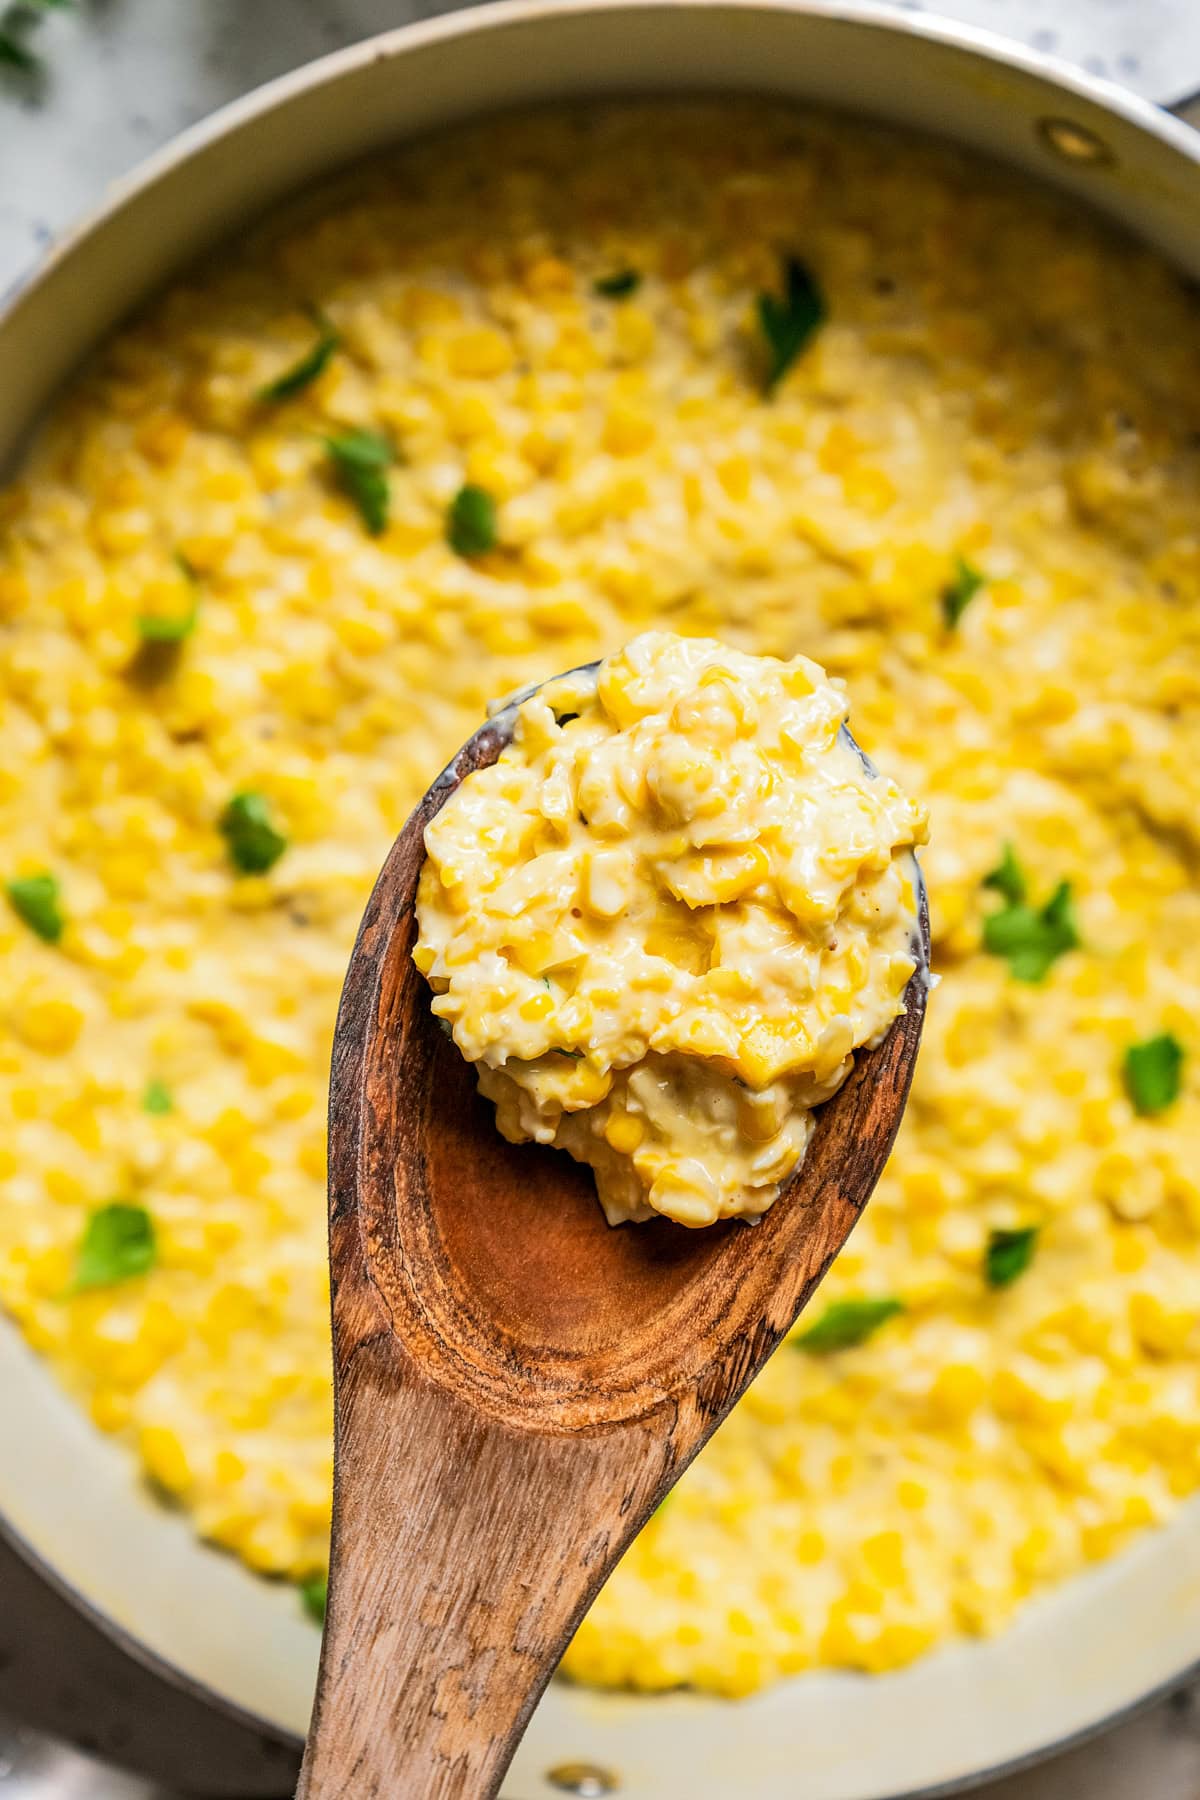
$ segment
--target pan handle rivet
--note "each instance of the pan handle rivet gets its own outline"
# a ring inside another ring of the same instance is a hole
[[[599,1766],[581,1762],[558,1765],[546,1772],[545,1780],[552,1786],[562,1791],[579,1796],[584,1800],[598,1800],[617,1791],[620,1785],[619,1779],[614,1773]]]
[[[1116,162],[1115,154],[1107,142],[1090,129],[1064,117],[1043,116],[1036,121],[1037,133],[1044,145],[1063,160],[1077,165],[1110,166]]]

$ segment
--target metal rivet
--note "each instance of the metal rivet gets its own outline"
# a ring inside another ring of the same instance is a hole
[[[1115,153],[1104,140],[1088,128],[1062,117],[1042,117],[1037,122],[1037,132],[1043,143],[1054,153],[1064,160],[1078,165],[1109,166],[1116,162]]]
[[[603,1796],[616,1792],[620,1786],[619,1778],[612,1772],[599,1766],[581,1762],[559,1765],[547,1771],[545,1778],[550,1785],[558,1789],[581,1797],[581,1800],[602,1800]]]

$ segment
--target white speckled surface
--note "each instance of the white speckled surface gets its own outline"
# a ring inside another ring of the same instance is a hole
[[[450,8],[443,0],[78,0],[73,10],[53,11],[28,36],[42,59],[42,71],[30,77],[0,69],[0,290],[23,271],[57,232],[145,154],[214,108],[281,72],[377,31]],[[1166,104],[1200,91],[1200,0],[943,0],[935,10],[1012,35],[1043,51],[1056,52]],[[1085,1748],[979,1791],[981,1800],[1200,1800],[1200,1693],[1200,1688],[1158,1706]],[[0,1800],[171,1800],[162,1792],[113,1774],[0,1719]]]
[[[106,184],[176,132],[253,86],[332,49],[415,18],[451,9],[445,0],[77,0],[73,9],[53,10],[28,36],[43,60],[43,73],[32,78],[0,69],[0,292],[62,226],[99,197]],[[1159,101],[1173,101],[1200,88],[1200,3],[1196,0],[941,0],[936,10],[1017,37],[1037,48],[1061,54]],[[921,0],[895,0],[917,10]]]

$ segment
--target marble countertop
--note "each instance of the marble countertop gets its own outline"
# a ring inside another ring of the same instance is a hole
[[[49,9],[27,37],[42,66],[29,75],[0,68],[0,292],[41,251],[53,235],[101,196],[106,184],[186,126],[267,79],[348,43],[405,22],[452,9],[457,0],[75,0],[75,6]],[[1044,51],[1054,52],[1168,104],[1200,89],[1200,4],[1195,0],[936,0],[894,0],[910,10],[936,11],[1010,35]]]
[[[443,0],[77,0],[73,7],[54,8],[30,25],[25,40],[38,65],[27,73],[0,67],[0,291],[21,274],[65,225],[102,196],[107,185],[176,132],[261,82],[333,49],[396,25],[453,8]],[[936,11],[1013,36],[1042,51],[1057,53],[1165,105],[1200,91],[1200,0],[942,0],[923,9],[921,0],[893,0],[911,9]],[[981,1800],[1200,1800],[1200,1684],[1065,1756],[977,1791]],[[172,1800],[169,1796],[68,1752],[20,1726],[0,1720],[0,1800]]]

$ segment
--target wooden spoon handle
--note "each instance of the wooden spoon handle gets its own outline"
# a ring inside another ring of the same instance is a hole
[[[496,1793],[521,1731],[581,1616],[633,1535],[780,1342],[857,1218],[892,1144],[912,1072],[925,1004],[928,926],[922,898],[922,966],[907,987],[905,1014],[824,1109],[803,1169],[753,1232],[729,1222],[690,1234],[664,1220],[610,1231],[583,1173],[561,1153],[505,1143],[475,1092],[471,1070],[441,1037],[411,955],[424,826],[470,769],[494,761],[505,740],[502,715],[474,737],[429,791],[392,849],[368,906],[346,980],[335,1038],[330,1099],[330,1226],[337,1449],[329,1612],[300,1800],[478,1800]]]
[[[478,1800],[496,1793],[525,1724],[580,1618],[655,1497],[645,1490],[665,1486],[661,1431],[648,1420],[591,1432],[541,1437],[486,1418],[418,1370],[382,1320],[339,1357],[337,1445],[355,1476],[336,1491],[334,1565],[317,1698],[297,1800],[408,1800]],[[381,1408],[390,1419],[387,1433],[378,1430]]]

